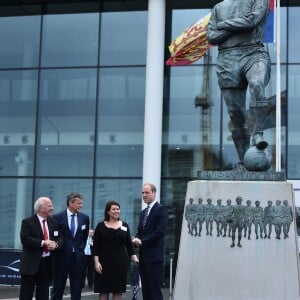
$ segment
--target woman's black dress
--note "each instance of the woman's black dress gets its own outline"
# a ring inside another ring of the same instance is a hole
[[[104,222],[99,222],[94,231],[93,255],[98,256],[103,269],[101,274],[95,271],[94,292],[97,293],[121,293],[126,292],[126,280],[129,263],[129,257],[134,254],[129,227],[124,221],[121,227],[117,229],[107,228]]]

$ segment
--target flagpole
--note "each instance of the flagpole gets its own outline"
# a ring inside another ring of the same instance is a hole
[[[280,62],[280,0],[276,0],[275,13],[275,17],[276,17],[275,21],[276,27],[275,35],[276,39],[276,94],[276,171],[279,172],[281,171],[281,85]]]

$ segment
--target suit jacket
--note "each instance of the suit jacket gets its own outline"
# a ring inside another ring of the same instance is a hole
[[[81,212],[77,214],[78,225],[76,233],[74,237],[73,237],[69,228],[67,210],[66,210],[54,215],[54,217],[58,222],[61,229],[64,240],[64,245],[57,254],[57,264],[61,266],[67,266],[69,263],[74,249],[77,261],[79,265],[84,266],[84,250],[86,242],[88,235],[90,222],[88,216]]]
[[[21,275],[34,275],[37,271],[42,257],[43,249],[41,246],[43,238],[43,231],[39,220],[37,214],[23,220],[21,225],[20,236],[23,247],[23,251],[21,255],[20,266],[20,271]],[[62,247],[63,243],[63,238],[57,221],[52,217],[48,217],[47,222],[49,233],[49,239],[55,241],[58,245],[58,249],[50,252],[50,256],[54,257],[55,253]]]
[[[156,202],[151,209],[144,228],[143,227],[143,218],[144,220],[145,209],[141,212],[139,222],[138,231],[136,236],[141,239],[142,243],[140,250],[140,259],[141,263],[158,262],[162,262],[164,255],[164,248],[163,250],[164,242],[164,237],[168,221],[168,213],[166,207]]]

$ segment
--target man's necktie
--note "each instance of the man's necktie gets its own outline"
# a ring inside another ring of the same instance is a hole
[[[43,238],[44,240],[48,240],[49,239],[47,230],[46,225],[46,219],[44,219],[42,220],[43,226]],[[47,254],[48,251],[46,247],[44,247],[44,252],[46,252]]]
[[[71,222],[70,227],[71,233],[74,238],[75,235],[75,219],[74,221],[75,214],[72,214],[71,217]]]
[[[147,221],[148,216],[149,214],[149,210],[150,206],[148,205],[144,212],[143,224],[143,228],[144,228]]]

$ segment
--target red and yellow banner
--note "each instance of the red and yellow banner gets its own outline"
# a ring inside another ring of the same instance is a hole
[[[208,49],[209,45],[206,38],[206,31],[208,23],[210,19],[210,14],[208,14],[192,25],[187,28],[184,32],[173,41],[169,47],[169,50],[172,56],[166,61],[166,65],[173,66],[179,66],[188,65],[196,61],[202,57]]]

